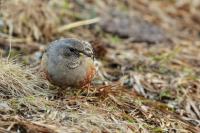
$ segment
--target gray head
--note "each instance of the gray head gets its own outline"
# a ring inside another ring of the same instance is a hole
[[[52,42],[49,46],[46,52],[47,52],[47,56],[53,61],[56,63],[60,60],[61,60],[64,62],[66,62],[66,66],[70,67],[71,68],[75,68],[80,65],[82,57],[82,56],[87,57],[94,59],[94,55],[93,50],[91,44],[85,41],[80,40],[71,38],[65,38],[67,39],[62,39]]]

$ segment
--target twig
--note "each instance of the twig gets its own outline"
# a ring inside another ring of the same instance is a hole
[[[99,22],[100,20],[100,18],[98,17],[96,18],[85,20],[80,21],[68,24],[65,25],[58,28],[57,31],[57,32],[62,33],[64,31],[77,27],[85,25],[88,25]]]
[[[13,133],[15,132],[8,131],[5,129],[1,127],[0,128],[0,133]]]
[[[9,60],[11,52],[12,44],[12,40],[13,26],[11,22],[9,24],[9,53],[7,57],[7,62]]]

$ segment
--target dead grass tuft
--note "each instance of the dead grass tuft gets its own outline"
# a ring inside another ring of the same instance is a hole
[[[46,94],[45,89],[40,86],[43,85],[47,87],[46,81],[42,80],[39,76],[35,75],[34,75],[32,71],[19,65],[19,64],[14,63],[11,61],[9,62],[2,59],[0,59],[1,60],[0,63],[0,96],[3,97],[20,97],[34,95],[44,95]]]
[[[54,11],[49,9],[48,3],[47,1],[31,0],[25,0],[17,1],[19,0],[15,0],[13,1],[7,1],[3,4],[6,5],[3,10],[2,15],[6,25],[8,27],[8,31],[13,28],[13,34],[18,36],[16,37],[24,38],[28,40],[43,41],[51,40],[53,36],[54,30],[58,22],[58,19]],[[13,11],[14,8],[14,13]]]

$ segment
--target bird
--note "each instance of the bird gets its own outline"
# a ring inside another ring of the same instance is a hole
[[[94,61],[95,60],[94,55],[93,49],[90,43],[89,42],[73,38],[64,38],[51,42],[45,51],[43,55],[41,60],[40,69],[44,74],[46,79],[51,83],[61,88],[73,87],[78,88],[82,88],[90,84],[94,77],[96,73],[96,69]]]

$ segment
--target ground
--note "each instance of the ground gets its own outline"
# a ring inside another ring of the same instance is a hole
[[[149,132],[176,132],[195,133],[200,132],[200,52],[200,14],[199,16],[200,2],[197,0],[133,0],[117,1],[112,0],[108,1],[104,0],[100,1],[85,0],[17,0],[5,1],[1,0],[0,5],[0,51],[1,55],[0,70],[0,132],[4,132],[11,133],[15,132],[30,133],[36,133],[90,132],[95,133],[106,132],[140,132],[144,133]],[[69,89],[64,90],[62,98],[54,97],[58,87],[52,85],[40,75],[39,68],[42,53],[51,41],[64,37],[81,39],[89,41],[93,47],[96,55],[96,63],[98,67],[98,72],[90,87],[84,88]]]

